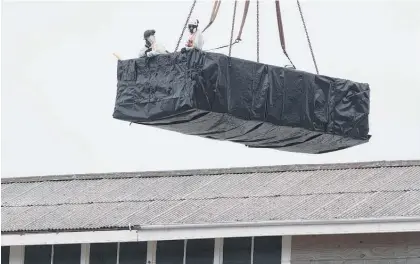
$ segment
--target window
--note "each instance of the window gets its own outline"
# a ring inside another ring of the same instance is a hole
[[[53,248],[54,253],[53,258],[53,263],[56,264],[80,264],[81,249],[81,245],[79,244],[64,244],[62,245],[54,245]]]
[[[251,258],[252,260],[252,264],[277,264],[281,263],[281,256],[282,238],[278,236],[273,237],[255,237],[253,240],[251,237],[241,238],[225,238],[223,248],[223,264],[251,264]]]
[[[128,242],[126,243],[120,243],[118,252],[118,243],[95,243],[90,245],[90,264],[117,264],[117,258],[119,255],[119,264],[143,264],[147,262],[147,242]],[[81,254],[81,244],[62,244],[64,245],[30,246],[25,246],[25,260],[24,264],[48,264],[52,263],[57,264],[80,264]],[[2,257],[2,264],[8,264],[8,260],[5,247],[2,247],[2,254],[6,257]],[[183,247],[180,253],[183,258]],[[53,263],[51,260],[53,255]]]
[[[9,264],[9,260],[10,248],[9,246],[2,246],[1,249],[1,264]]]
[[[52,246],[50,245],[34,245],[32,246],[25,246],[24,260],[24,264],[40,264],[51,263],[51,256]]]
[[[25,246],[24,264],[40,264],[51,263],[51,259],[53,255],[53,264],[80,264],[81,244],[64,244],[62,245],[43,245]]]
[[[156,258],[156,264],[183,264],[184,254],[184,240],[174,240],[170,241],[157,241]]]
[[[223,245],[223,264],[251,264],[251,249],[252,237],[246,237],[244,238],[225,238]]]
[[[186,250],[186,264],[198,264],[196,263],[205,264],[213,264],[214,254],[214,239],[196,239],[194,240],[189,240],[187,241]]]
[[[118,244],[116,243],[96,243],[90,245],[90,264],[116,264],[117,258],[117,250]]]
[[[281,258],[282,238],[280,237],[277,236],[273,237],[254,237],[254,248],[253,252],[254,252],[253,264],[277,264],[281,263]]]
[[[120,243],[119,262],[119,264],[142,264],[146,263],[147,259],[147,242],[129,242],[125,243]]]
[[[277,264],[281,263],[282,238],[279,236],[255,237],[224,238],[223,242],[223,264]],[[158,241],[156,247],[156,264],[214,264],[215,239],[193,239],[191,240],[180,240]],[[147,263],[147,242],[125,242],[123,243],[98,243],[90,244],[90,264],[142,264]],[[81,250],[81,244],[66,244],[62,245],[45,245],[25,246],[24,264],[80,264]],[[9,247],[2,247],[2,253],[1,264],[9,264]]]

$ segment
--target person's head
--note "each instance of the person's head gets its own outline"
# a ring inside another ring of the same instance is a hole
[[[199,21],[198,19],[195,19],[191,20],[188,24],[188,28],[190,33],[192,34],[196,32],[198,27]]]
[[[153,30],[146,30],[144,33],[144,38],[146,42],[150,45],[155,42],[155,30],[151,29]]]

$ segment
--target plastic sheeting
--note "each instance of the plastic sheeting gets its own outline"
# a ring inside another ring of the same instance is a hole
[[[368,84],[313,74],[297,70],[258,63],[215,53],[209,53],[193,50],[183,54],[176,53],[143,59],[118,60],[117,79],[117,93],[113,117],[117,119],[203,137],[240,143],[252,148],[269,148],[302,153],[324,153],[352,147],[369,141],[369,123],[370,89]]]

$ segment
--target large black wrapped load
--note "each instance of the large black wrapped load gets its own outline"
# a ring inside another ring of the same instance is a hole
[[[324,153],[343,149],[368,142],[370,137],[368,120],[370,100],[369,95],[369,85],[336,78],[313,74],[293,69],[273,66],[226,56],[222,54],[194,51],[183,53],[175,53],[149,58],[142,58],[118,61],[118,87],[113,117],[117,119],[213,139],[232,141],[256,148],[271,148],[295,152],[310,153]]]

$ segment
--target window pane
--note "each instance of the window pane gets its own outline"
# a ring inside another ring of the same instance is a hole
[[[194,240],[189,240],[187,241],[186,264],[213,264],[214,254],[214,239],[196,239]]]
[[[131,242],[127,243],[120,243],[120,247],[119,264],[142,264],[146,263],[147,257],[147,242]]]
[[[156,264],[183,264],[184,246],[184,240],[175,240],[171,241],[157,241],[156,260]]]
[[[245,238],[225,238],[223,245],[223,264],[251,264],[251,237],[247,237]]]
[[[52,246],[50,245],[35,245],[33,246],[25,246],[25,251],[24,264],[47,264],[51,263],[51,254]]]
[[[1,249],[1,264],[9,264],[9,260],[10,248],[9,246],[2,246]]]
[[[281,263],[281,256],[282,238],[278,236],[274,237],[254,237],[254,264],[277,264]]]
[[[54,264],[80,264],[81,246],[80,244],[65,244],[61,245],[54,245]]]
[[[90,264],[116,264],[117,256],[117,243],[96,243],[90,245]]]

